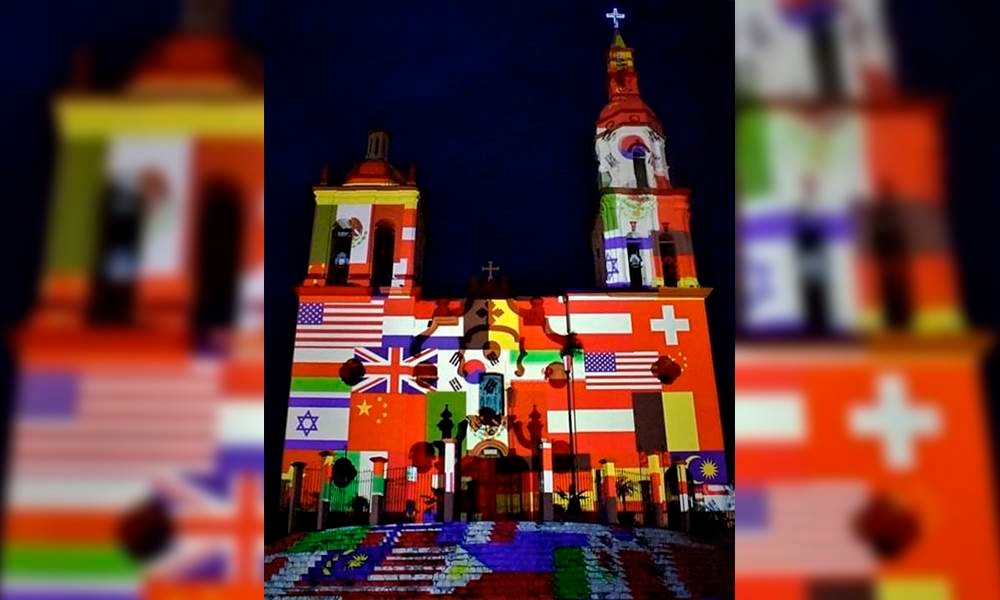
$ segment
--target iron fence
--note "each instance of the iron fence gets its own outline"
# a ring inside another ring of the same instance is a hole
[[[471,475],[457,474],[453,520],[538,520],[541,515],[540,473],[533,470],[507,473],[495,472],[485,481]],[[369,522],[375,479],[372,471],[361,471],[349,480],[332,481],[323,468],[308,468],[303,473],[301,492],[295,513],[289,520],[294,531],[314,530],[321,522],[325,528]],[[437,522],[445,520],[443,487],[444,475],[431,468],[421,473],[415,467],[398,467],[386,469],[379,522],[384,523],[417,522]],[[604,522],[607,512],[603,471],[599,469],[577,470],[575,481],[572,472],[560,470],[553,473],[553,514],[558,521]],[[649,470],[644,467],[615,468],[615,495],[618,523],[629,526],[655,526],[656,520]],[[735,517],[732,486],[704,486],[693,484],[688,486],[688,506],[692,514],[691,525],[695,530],[733,530]],[[679,489],[673,468],[663,471],[669,527],[685,521],[680,514]],[[291,502],[292,482],[288,481],[283,490],[280,512],[286,516]],[[719,501],[720,496],[729,500]]]

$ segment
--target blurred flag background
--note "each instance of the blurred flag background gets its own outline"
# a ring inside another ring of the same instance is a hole
[[[735,464],[741,499],[737,505],[736,584],[738,598],[795,599],[824,598],[999,598],[993,438],[997,386],[985,377],[998,363],[990,332],[998,324],[1000,253],[995,234],[998,212],[993,106],[996,89],[982,74],[992,71],[983,41],[996,27],[989,15],[960,3],[864,0],[736,0],[738,321],[740,333],[736,349]]]
[[[4,598],[133,598],[258,597],[262,596],[263,508],[263,67],[263,2],[211,0],[127,3],[112,2],[19,6],[2,23],[6,145],[15,158],[4,160],[12,208],[4,230],[5,257],[17,257],[5,288],[4,317],[10,398],[4,485],[2,592]]]

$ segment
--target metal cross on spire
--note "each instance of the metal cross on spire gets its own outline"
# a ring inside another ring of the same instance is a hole
[[[499,266],[494,266],[492,260],[488,261],[488,266],[481,268],[482,271],[488,271],[487,281],[492,281],[493,277],[493,272],[500,270]]]
[[[624,19],[626,15],[617,11],[617,8],[613,8],[613,11],[610,13],[606,13],[605,17],[613,21],[615,29],[618,29],[618,19]]]

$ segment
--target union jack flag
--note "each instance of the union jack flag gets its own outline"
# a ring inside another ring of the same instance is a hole
[[[422,394],[436,390],[437,374],[436,366],[438,350],[433,348],[424,349],[414,355],[408,355],[410,350],[403,348],[392,347],[388,348],[355,348],[355,358],[363,364],[366,372],[364,379],[352,388],[353,393],[389,393]]]
[[[230,478],[227,488],[222,496],[200,483],[184,477],[160,477],[156,484],[158,494],[166,504],[175,526],[175,540],[168,552],[151,566],[150,579],[155,581],[227,582],[250,585],[263,577],[263,532],[264,526],[262,481],[258,473],[243,472]]]

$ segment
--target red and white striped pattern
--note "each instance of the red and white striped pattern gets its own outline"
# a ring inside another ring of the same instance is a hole
[[[365,302],[323,302],[322,324],[299,323],[296,329],[295,348],[335,348],[352,349],[358,347],[378,347],[382,346],[384,307],[385,300],[376,299]]]
[[[658,358],[657,351],[637,351],[635,352],[607,352],[585,353],[584,360],[586,389],[594,390],[662,391],[662,383],[652,374],[651,367]]]
[[[15,424],[11,466],[17,475],[64,474],[68,475],[146,473],[183,469],[202,470],[210,468],[215,457],[218,407],[221,394],[217,383],[218,373],[216,369],[122,373],[117,371],[86,372],[79,375],[78,395],[74,400],[73,413],[63,417],[39,419],[26,418]]]
[[[864,483],[856,481],[827,481],[823,482],[770,484],[764,490],[766,501],[766,523],[737,526],[735,546],[736,574],[761,576],[860,577],[873,575],[877,567],[874,556],[855,532],[853,521],[869,497]]]

